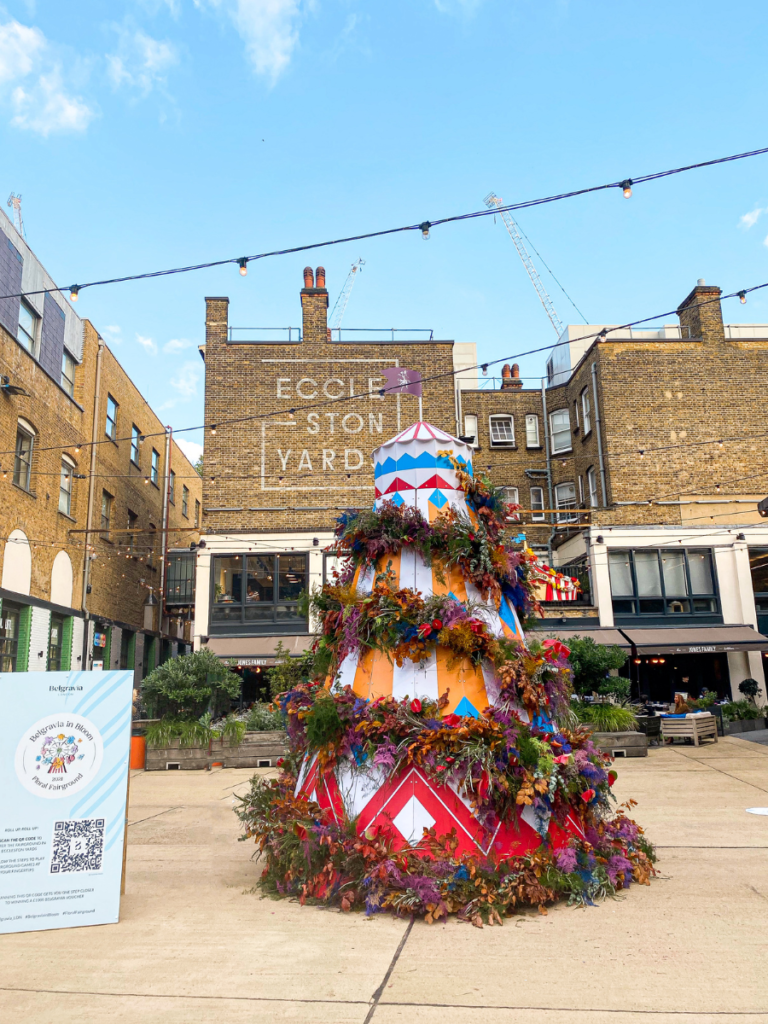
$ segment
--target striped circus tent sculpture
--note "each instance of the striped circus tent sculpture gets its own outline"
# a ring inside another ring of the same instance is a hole
[[[435,827],[439,835],[456,829],[460,851],[509,854],[527,852],[538,847],[547,831],[555,847],[567,842],[567,834],[526,805],[514,826],[503,822],[490,834],[479,823],[466,796],[452,785],[437,785],[413,765],[389,778],[382,768],[343,761],[322,772],[316,755],[306,759],[294,791],[309,796],[340,821],[344,818],[355,820],[360,833],[380,823],[396,829],[405,844],[417,845],[425,828]],[[498,698],[500,686],[493,666],[486,661],[478,668],[439,645],[422,664],[406,659],[400,667],[380,651],[352,652],[345,657],[330,684],[335,691],[350,687],[361,699],[372,700],[383,697],[436,700],[447,691],[449,699],[442,715],[478,716]],[[429,423],[418,422],[383,444],[374,454],[375,508],[388,501],[417,508],[430,523],[448,506],[477,524],[477,513],[466,501],[455,466],[472,476],[472,451],[467,445]],[[427,566],[417,552],[403,548],[399,554],[361,565],[354,582],[360,594],[370,594],[376,574],[391,568],[401,588],[411,588],[426,596],[444,593],[463,603],[471,600],[477,607],[474,614],[483,619],[497,635],[524,642],[524,635],[514,605],[503,595],[498,605],[483,601],[478,590],[464,579],[458,568],[443,567],[444,582],[438,580],[434,566]],[[528,721],[528,714],[520,707],[520,719]]]
[[[529,573],[531,578],[536,586],[536,596],[539,601],[556,602],[576,601],[581,593],[581,587],[577,579],[567,576],[538,559],[533,562],[534,552],[530,551],[526,552],[532,557],[529,563]]]

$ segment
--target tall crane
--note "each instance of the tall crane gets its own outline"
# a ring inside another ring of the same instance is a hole
[[[489,208],[496,208],[502,218],[541,302],[558,336],[562,334],[565,328],[558,316],[552,301],[543,284],[527,250],[517,225],[509,211],[503,209],[503,200],[491,191],[484,199],[485,205]]]
[[[7,201],[7,206],[13,210],[13,222],[20,235],[24,238],[24,232],[21,209],[21,205],[22,195],[12,192]]]
[[[330,329],[334,330],[339,328],[341,324],[357,274],[365,263],[364,259],[360,258],[352,265],[344,285],[338,297],[331,313],[329,324]]]

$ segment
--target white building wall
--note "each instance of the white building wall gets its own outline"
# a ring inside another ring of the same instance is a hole
[[[85,623],[83,619],[78,617],[74,617],[73,622],[72,643],[71,662],[69,666],[71,670],[79,670],[84,667],[82,661],[83,643],[85,628]]]
[[[28,671],[46,671],[47,665],[50,631],[50,610],[34,606],[31,611],[30,645]]]

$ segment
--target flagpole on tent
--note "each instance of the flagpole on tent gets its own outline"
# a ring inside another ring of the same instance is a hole
[[[421,393],[418,397],[419,409],[419,422],[423,422],[423,413],[422,396]]]

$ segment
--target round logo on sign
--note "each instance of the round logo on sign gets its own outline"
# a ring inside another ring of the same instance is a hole
[[[72,713],[56,713],[39,720],[24,733],[17,747],[15,761],[16,774],[22,784],[31,792],[44,798],[63,798],[82,790],[93,780],[101,765],[103,754],[103,743],[100,733],[88,719]]]

